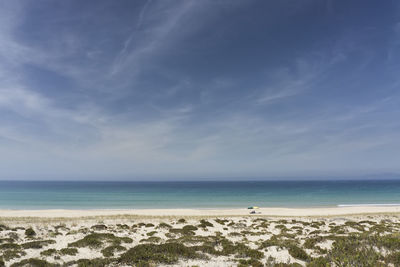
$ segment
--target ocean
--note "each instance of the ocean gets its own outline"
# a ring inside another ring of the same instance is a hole
[[[318,207],[370,205],[400,205],[400,180],[336,181],[330,180],[328,181],[241,181],[229,182],[225,181],[183,182],[119,182],[69,181],[0,181],[0,209],[132,209],[165,208],[244,208],[250,206],[275,207]]]

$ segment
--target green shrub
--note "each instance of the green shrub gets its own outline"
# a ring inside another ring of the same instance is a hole
[[[324,257],[317,257],[319,258],[315,258],[310,261],[307,265],[307,267],[327,267],[331,266],[328,260]]]
[[[112,262],[110,259],[96,258],[94,259],[80,259],[76,261],[72,262],[68,264],[70,266],[75,264],[79,267],[99,267],[110,266],[108,265]]]
[[[194,231],[198,229],[198,228],[192,225],[187,225],[183,227],[182,230],[185,231]]]
[[[106,230],[107,228],[107,226],[103,224],[99,224],[97,225],[93,225],[91,228],[91,229],[96,230]]]
[[[22,257],[20,256],[24,256],[27,254],[24,251],[20,250],[8,250],[4,251],[2,256],[4,260],[8,261],[14,259]]]
[[[373,242],[365,236],[361,236],[358,234],[354,234],[344,237],[337,237],[335,242],[333,244],[332,250],[328,252],[327,258],[331,262],[338,266],[379,266],[379,260],[380,256],[373,247]]]
[[[267,240],[261,243],[260,248],[261,249],[266,248],[272,246],[277,246],[281,248],[285,247],[285,248],[289,249],[290,246],[295,246],[299,243],[298,242],[296,239],[292,239],[288,240],[289,239],[282,239],[283,235],[274,235],[276,236],[272,236],[269,240]]]
[[[61,230],[63,231],[67,231],[71,230],[67,227],[66,226],[65,224],[60,224],[58,225],[57,225],[53,228],[57,231]]]
[[[323,233],[319,230],[315,230],[311,232],[310,231],[309,235],[315,235],[313,236],[317,235],[321,235],[319,234]]]
[[[68,246],[71,247],[86,247],[97,248],[102,246],[104,241],[107,242],[113,243],[114,245],[118,245],[122,243],[132,243],[133,241],[131,238],[127,237],[118,237],[110,233],[93,233],[86,236],[82,239],[69,244]]]
[[[245,267],[249,266],[254,267],[263,267],[264,265],[264,264],[257,260],[253,259],[246,260],[242,259],[238,261],[240,262],[239,263],[237,267]]]
[[[168,229],[172,228],[172,226],[166,223],[162,222],[158,225],[157,229],[158,228],[161,228]]]
[[[394,264],[394,266],[400,266],[400,252],[394,252],[390,254],[385,257],[385,260],[386,262]]]
[[[159,264],[173,264],[177,262],[180,257],[188,259],[194,259],[200,257],[193,248],[186,247],[182,244],[178,243],[167,243],[165,244],[156,245],[152,244],[144,244],[138,245],[133,248],[129,249],[127,252],[123,253],[119,259],[119,263],[130,265],[134,265],[147,262],[153,262]]]
[[[215,219],[215,223],[216,222],[222,225],[226,225],[224,224],[230,221],[229,220],[223,219],[217,219],[219,218]]]
[[[309,258],[308,254],[301,248],[295,245],[291,244],[288,248],[288,251],[291,256],[297,259],[304,260],[302,261],[307,261]]]
[[[1,244],[0,247],[1,250],[8,249],[20,249],[21,247],[20,245],[13,243],[4,243],[6,244]]]
[[[177,221],[179,223],[186,223],[186,220],[182,218]]]
[[[40,255],[45,256],[51,256],[57,253],[57,250],[55,249],[49,249],[42,251],[40,254]]]
[[[215,244],[218,242],[215,236],[206,236],[186,235],[177,239],[173,239],[167,240],[167,243],[175,243],[190,244],[207,243],[207,245],[210,245]]]
[[[383,247],[387,249],[392,251],[395,250],[400,250],[400,233],[395,233],[393,234],[392,234],[376,237],[375,236],[378,248],[379,247]]]
[[[150,231],[152,232],[149,232],[145,235],[149,236],[152,236],[158,232],[156,231]]]
[[[67,255],[76,256],[74,255],[78,254],[78,250],[75,248],[64,248],[60,250],[60,253],[63,255]]]
[[[264,253],[254,249],[249,248],[249,247],[242,243],[234,243],[228,239],[221,237],[216,236],[214,241],[210,242],[205,242],[202,248],[201,247],[202,251],[208,253],[223,256],[235,255],[239,258],[243,258],[260,259],[264,257]],[[213,246],[217,244],[222,246],[222,250],[218,251],[215,250]]]
[[[25,266],[32,267],[47,267],[60,266],[58,265],[52,264],[44,260],[33,258],[29,258],[31,259],[25,259],[19,262],[12,264],[11,267],[27,267]]]
[[[243,251],[244,254],[242,254],[246,257],[250,257],[252,259],[260,259],[264,257],[264,253],[254,249],[247,248],[246,247]]]
[[[337,235],[341,234],[345,234],[345,231],[343,230],[343,226],[339,225],[334,225],[336,226],[332,226],[330,229],[330,233]]]
[[[222,254],[227,255],[235,254],[237,257],[246,258],[248,257],[254,259],[260,259],[264,257],[263,253],[257,250],[253,249],[251,249],[245,245],[240,243],[238,244],[233,244],[223,243],[222,245],[223,247]]]
[[[381,234],[386,232],[390,232],[393,230],[391,229],[387,226],[383,224],[375,224],[377,225],[373,225],[369,230],[370,233],[377,234]]]
[[[301,267],[303,266],[297,263],[278,263],[273,265],[275,267]],[[322,267],[328,267],[326,266],[319,266]]]
[[[315,237],[310,237],[306,239],[304,243],[304,247],[308,249],[315,249],[316,242],[317,243],[321,242],[325,239],[323,238],[325,237],[319,236]]]
[[[24,249],[39,249],[50,244],[54,244],[57,242],[54,240],[44,240],[40,241],[34,241],[25,243],[21,245]]]
[[[31,228],[29,228],[25,230],[25,235],[28,237],[32,237],[36,235],[36,232]]]
[[[364,232],[365,231],[364,226],[359,224],[359,223],[352,221],[346,221],[344,225],[352,228],[361,232]]]
[[[126,249],[126,248],[119,245],[114,245],[107,247],[100,252],[106,257],[111,257],[115,255],[113,254],[117,251],[125,251]]]
[[[169,232],[174,234],[189,235],[195,235],[195,233],[193,231],[185,229],[181,228],[183,229],[175,228],[171,228],[169,231]]]
[[[288,231],[288,227],[287,229],[286,225],[280,224],[275,226],[276,229],[280,229],[282,233],[283,232],[287,232]]]
[[[201,220],[200,221],[199,227],[204,228],[209,227],[213,227],[213,224],[203,219]]]
[[[125,230],[129,229],[129,226],[125,224],[117,224],[116,226],[120,229],[124,229]]]

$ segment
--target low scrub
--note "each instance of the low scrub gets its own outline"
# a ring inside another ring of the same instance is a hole
[[[29,259],[25,259],[19,262],[17,262],[11,265],[11,267],[28,267],[54,267],[59,266],[61,265],[53,264],[52,264],[44,260],[39,259],[35,258],[31,258]]]
[[[64,248],[60,250],[60,254],[63,255],[67,255],[74,256],[78,254],[78,250],[75,248]]]
[[[132,243],[133,241],[131,238],[127,237],[118,237],[110,233],[93,233],[86,236],[82,239],[75,242],[69,244],[68,246],[71,247],[85,247],[98,248],[102,246],[105,242],[114,244],[115,245],[119,245],[122,243]]]
[[[158,225],[157,229],[158,228],[165,229],[170,229],[173,227],[170,225],[166,223],[162,222]]]
[[[144,244],[138,245],[133,248],[129,249],[127,252],[123,253],[119,259],[120,263],[128,265],[134,265],[141,266],[145,264],[151,263],[160,264],[173,264],[178,262],[179,258],[192,259],[200,258],[200,256],[193,248],[187,247],[182,244],[178,243],[167,243],[165,244],[156,245],[152,244]]]
[[[50,244],[54,244],[57,242],[54,240],[43,240],[39,241],[34,241],[25,243],[21,245],[24,249],[40,249]]]
[[[125,251],[126,249],[126,248],[119,245],[113,245],[111,246],[104,248],[106,249],[101,250],[101,253],[106,257],[113,257],[115,253],[116,252]]]
[[[3,260],[7,261],[19,258],[26,255],[26,252],[20,250],[10,249],[12,250],[7,250],[2,253]]]
[[[203,219],[201,220],[200,221],[199,227],[204,228],[209,227],[213,227],[213,224]]]
[[[309,260],[309,257],[307,253],[301,248],[295,245],[291,244],[288,248],[288,251],[291,256],[297,259],[305,261]]]
[[[32,228],[29,228],[25,230],[25,235],[28,237],[33,237],[37,234],[36,233]]]

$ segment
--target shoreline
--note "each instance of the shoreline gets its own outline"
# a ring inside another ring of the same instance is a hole
[[[78,210],[66,209],[23,210],[4,209],[0,209],[0,218],[36,217],[45,218],[74,218],[85,217],[108,216],[123,216],[156,217],[175,217],[179,216],[184,217],[218,217],[241,216],[255,216],[288,217],[321,217],[357,215],[395,214],[400,215],[400,206],[372,206],[369,205],[365,206],[348,206],[316,208],[299,208],[261,207],[254,210],[257,214],[249,214],[253,209],[241,208],[234,208],[227,209],[223,208],[217,209],[190,209],[184,208],[180,209],[176,208],[170,209],[92,209],[88,210],[82,209]]]

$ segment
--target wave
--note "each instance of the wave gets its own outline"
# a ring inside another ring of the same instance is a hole
[[[336,206],[341,207],[363,207],[368,206],[366,207],[375,206],[400,206],[400,203],[383,204],[376,203],[372,204],[372,203],[370,204],[340,204]]]

